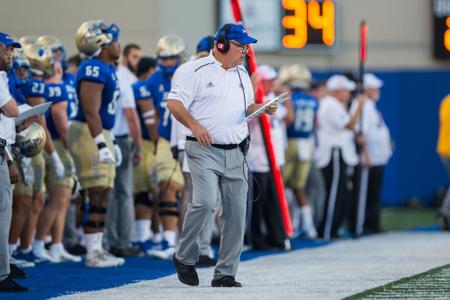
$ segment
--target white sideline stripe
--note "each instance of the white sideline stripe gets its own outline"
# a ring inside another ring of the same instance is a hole
[[[331,232],[333,223],[333,219],[335,210],[335,205],[339,186],[340,176],[340,157],[339,153],[340,153],[338,149],[333,149],[333,156],[332,160],[333,166],[333,170],[332,181],[329,195],[326,221],[324,231],[324,240],[331,240]]]
[[[369,168],[363,166],[361,172],[361,174],[359,186],[359,192],[357,212],[356,233],[357,235],[361,235],[363,232],[363,228],[365,220],[366,205],[367,199],[368,182],[369,176]]]
[[[450,234],[443,232],[397,232],[354,240],[341,241],[323,247],[294,251],[284,254],[262,257],[242,263],[236,279],[244,284],[244,288],[213,288],[209,287],[213,272],[212,268],[198,270],[200,281],[200,287],[189,287],[178,282],[175,274],[160,279],[144,281],[115,288],[60,297],[59,299],[177,299],[197,299],[201,300],[224,299],[255,299],[259,300],[270,299],[340,299],[344,297],[440,266],[450,263]]]

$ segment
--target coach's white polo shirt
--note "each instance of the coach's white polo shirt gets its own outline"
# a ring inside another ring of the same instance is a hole
[[[190,114],[203,126],[208,130],[212,137],[213,143],[220,144],[238,144],[248,136],[248,126],[244,120],[246,116],[246,111],[249,105],[253,103],[254,94],[252,85],[248,74],[244,67],[240,65],[227,70],[223,68],[220,62],[215,59],[211,52],[209,56],[183,64],[177,69],[168,98],[181,101]],[[188,128],[184,128],[185,135],[192,136],[192,132]]]
[[[387,163],[392,154],[392,150],[389,130],[381,114],[377,109],[375,101],[369,99],[365,104],[362,113],[363,132],[369,158],[370,164],[374,166],[381,166]],[[357,108],[357,103],[354,103],[351,110],[353,115]],[[360,130],[360,124],[358,121],[357,130]]]
[[[15,128],[15,123],[13,118],[9,118],[0,113],[0,138],[7,140],[7,144],[11,144],[15,142],[16,133]],[[10,100],[14,101],[10,93],[9,89],[7,73],[4,71],[0,71],[0,108],[7,104]]]
[[[332,96],[326,96],[321,101],[318,112],[318,128],[317,132],[318,140],[318,147],[315,155],[317,166],[320,168],[327,166],[330,161],[333,148],[341,148],[342,156],[346,164],[352,166],[356,165],[358,161],[354,141],[354,132],[344,127],[351,121],[351,116],[342,103]]]

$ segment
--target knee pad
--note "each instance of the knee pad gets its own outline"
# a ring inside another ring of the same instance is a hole
[[[154,203],[152,198],[153,198],[152,194],[151,193],[143,192],[142,193],[136,194],[134,198],[135,202],[135,205],[141,204],[150,208],[153,208]]]
[[[159,216],[168,216],[179,217],[179,214],[177,202],[167,201],[160,201],[158,205],[159,207]]]
[[[82,215],[81,225],[93,228],[100,228],[104,227],[104,221],[90,221],[90,214],[98,214],[105,215],[107,211],[106,207],[102,206],[102,199],[98,198],[99,194],[92,193],[94,194],[90,198],[90,193],[83,189],[80,193],[82,197],[83,201],[80,207]]]

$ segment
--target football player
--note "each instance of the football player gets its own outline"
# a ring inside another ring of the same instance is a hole
[[[110,267],[123,265],[125,259],[114,257],[102,248],[102,241],[108,195],[114,183],[116,164],[120,166],[121,158],[120,148],[114,142],[110,130],[114,126],[116,107],[116,101],[120,94],[119,86],[113,63],[120,57],[120,45],[118,41],[120,30],[115,24],[107,25],[102,21],[98,20],[84,22],[79,28],[76,34],[76,45],[79,51],[88,57],[79,67],[76,79],[76,88],[79,101],[79,108],[76,116],[69,128],[68,135],[68,145],[75,162],[78,178],[81,186],[84,199],[83,210],[83,222],[87,252],[85,264],[89,267]]]
[[[304,65],[296,65],[286,66],[280,70],[280,81],[282,85],[288,86],[291,91],[291,96],[294,113],[294,122],[287,127],[288,144],[286,152],[286,163],[284,173],[284,179],[287,187],[291,187],[297,203],[301,211],[301,234],[308,238],[317,238],[317,232],[313,220],[312,210],[308,199],[304,189],[308,178],[313,156],[315,142],[313,133],[315,125],[316,115],[319,105],[318,99],[306,93],[310,86],[311,78],[311,71]]]
[[[10,235],[10,244],[15,245],[20,236],[20,249],[15,253],[16,258],[36,262],[54,262],[54,259],[45,251],[38,253],[31,251],[34,232],[41,212],[45,202],[45,175],[46,165],[43,153],[41,152],[32,158],[32,164],[34,179],[32,191],[32,202],[27,215],[23,228],[16,228],[17,231]],[[24,48],[25,55],[30,63],[31,71],[31,78],[26,85],[22,87],[21,91],[26,99],[27,104],[31,106],[35,106],[46,102],[47,92],[44,79],[53,76],[54,68],[53,64],[54,62],[51,50],[47,47],[36,43],[32,44],[34,37],[26,37],[21,39],[26,46]],[[46,143],[44,149],[49,156],[51,161],[51,167],[53,167],[57,176],[61,178],[64,174],[64,166],[59,155],[55,150],[51,137],[47,127],[45,118],[43,115],[38,121],[44,128],[46,132]],[[30,190],[24,185],[19,182],[15,188],[14,193],[18,196],[30,196]]]
[[[63,80],[63,69],[60,59],[53,50],[52,53],[54,57],[55,61],[53,65],[53,75],[45,79],[47,90],[47,101],[51,103],[50,111],[46,116],[47,125],[55,147],[64,165],[64,175],[59,178],[56,174],[55,169],[51,167],[52,162],[49,156],[45,155],[47,170],[47,185],[49,192],[48,202],[43,211],[39,220],[33,244],[33,252],[37,254],[45,251],[44,246],[44,240],[46,235],[51,231],[52,243],[49,250],[50,254],[57,262],[64,261],[81,262],[81,257],[70,255],[64,248],[62,244],[62,239],[66,214],[71,198],[71,194],[74,184],[74,162],[68,150],[67,141],[67,134],[69,123],[69,117],[71,113],[71,107],[69,104],[69,90],[67,87],[71,84],[66,84]],[[47,43],[47,45],[50,49],[54,49],[54,45]]]
[[[164,231],[161,247],[148,251],[150,255],[163,259],[168,259],[172,257],[175,252],[176,231],[178,224],[179,212],[177,206],[177,199],[178,195],[183,189],[184,182],[179,163],[172,156],[170,145],[171,124],[170,111],[166,108],[167,100],[167,96],[171,88],[171,80],[174,73],[177,68],[183,61],[186,47],[184,42],[180,37],[173,35],[168,35],[163,37],[158,41],[156,50],[158,61],[158,68],[149,78],[142,93],[135,95],[136,101],[148,101],[152,102],[156,109],[156,114],[158,118],[157,129],[158,138],[155,144],[156,148],[156,174],[159,190],[159,200],[158,207]],[[151,117],[150,111],[143,112],[144,119]]]
[[[147,101],[151,94],[147,88],[147,80],[154,71],[157,62],[153,59],[144,57],[138,62],[137,73],[139,81],[132,85],[134,96],[135,96],[136,106],[141,125],[144,151],[142,160],[133,170],[135,209],[135,241],[142,252],[146,253],[151,250],[155,240],[152,240],[154,234],[151,232],[152,222],[153,210],[158,193],[158,188],[153,179],[153,172],[156,166],[155,144],[157,140],[157,122],[155,109],[152,101]]]

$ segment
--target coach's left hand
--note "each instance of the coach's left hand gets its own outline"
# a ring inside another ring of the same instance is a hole
[[[275,103],[274,103],[269,106],[268,107],[266,111],[267,114],[274,114],[277,110],[278,109],[278,105]]]

